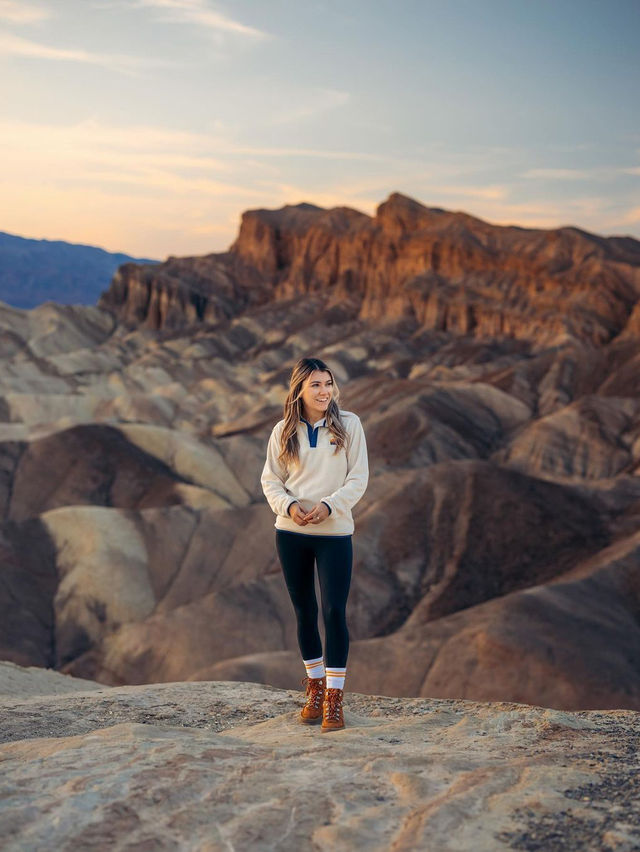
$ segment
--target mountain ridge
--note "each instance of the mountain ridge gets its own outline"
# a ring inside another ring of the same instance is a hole
[[[400,193],[392,193],[371,216],[349,207],[322,208],[305,202],[272,210],[260,208],[243,212],[237,237],[227,251],[189,259],[173,257],[153,269],[132,263],[120,268],[97,304],[131,327],[178,328],[194,321],[214,322],[239,316],[250,307],[318,294],[326,307],[339,306],[368,323],[405,320],[421,328],[485,337],[519,338],[547,345],[573,339],[599,346],[624,333],[629,322],[634,330],[638,322],[636,306],[640,297],[640,242],[630,237],[604,237],[570,226],[548,230],[491,224],[464,212],[430,208]],[[195,266],[200,266],[197,281],[192,274]]]
[[[67,304],[93,305],[119,266],[126,262],[154,264],[160,261],[144,258],[136,258],[121,252],[112,252],[96,246],[68,241],[31,238],[0,231],[0,300],[14,307],[25,309],[31,309],[46,301]]]

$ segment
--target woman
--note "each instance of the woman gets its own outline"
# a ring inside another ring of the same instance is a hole
[[[354,525],[351,510],[362,496],[368,483],[368,460],[364,430],[357,414],[338,408],[339,391],[331,370],[321,359],[303,358],[293,367],[282,419],[273,428],[269,441],[261,482],[265,496],[276,516],[276,547],[297,620],[298,642],[306,670],[306,702],[300,714],[301,722],[314,723],[322,719],[322,731],[344,728],[342,704],[349,640],[346,618],[346,606],[352,572],[352,536]],[[317,624],[318,610],[314,582],[314,561],[317,565],[325,630],[327,667],[325,672],[321,640]]]

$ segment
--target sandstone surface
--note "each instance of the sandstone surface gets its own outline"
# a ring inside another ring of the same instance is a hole
[[[21,669],[10,663],[0,663],[0,834],[5,852],[144,849],[207,852],[230,850],[404,850],[427,849],[442,852],[493,852],[540,849],[546,852],[632,852],[640,847],[637,758],[640,717],[635,711],[562,711],[510,702],[482,702],[437,698],[397,698],[349,693],[345,707],[345,729],[328,734],[298,722],[302,692],[243,682],[170,683],[109,688],[53,673]]]
[[[196,318],[211,321],[237,316],[249,307],[272,301],[321,295],[327,304],[352,311],[357,318],[375,322],[406,318],[422,327],[484,338],[524,338],[546,346],[576,339],[600,345],[638,327],[637,299],[640,286],[640,243],[632,238],[604,238],[570,226],[549,230],[493,225],[468,214],[428,207],[398,192],[379,205],[373,218],[346,207],[327,210],[310,204],[289,205],[279,210],[254,209],[243,213],[238,237],[226,253],[198,258],[169,258],[163,265],[124,264],[98,305],[113,309],[122,321],[156,328],[181,326]]]

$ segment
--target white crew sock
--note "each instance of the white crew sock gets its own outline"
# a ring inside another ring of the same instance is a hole
[[[344,689],[344,684],[346,673],[346,667],[327,667],[327,677],[326,688],[333,688]]]
[[[325,668],[322,656],[318,658],[307,660],[303,660],[307,673],[307,676],[311,678],[321,678],[325,676]]]

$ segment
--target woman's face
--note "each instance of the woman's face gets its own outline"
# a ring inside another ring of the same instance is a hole
[[[324,415],[331,400],[333,395],[333,382],[330,374],[326,371],[315,370],[308,377],[303,386],[301,398],[302,399],[304,411],[314,418],[313,423]]]

